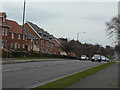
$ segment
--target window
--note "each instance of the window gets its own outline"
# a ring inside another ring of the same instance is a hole
[[[18,34],[18,39],[20,39],[20,34]]]
[[[31,39],[31,43],[33,40],[34,39]]]
[[[18,48],[20,48],[20,44],[18,44]]]
[[[2,48],[4,48],[4,41],[2,39]]]
[[[12,39],[14,39],[14,33],[12,31]]]
[[[3,17],[3,21],[5,24],[5,17]]]
[[[43,45],[43,40],[41,40],[41,45]]]
[[[25,35],[23,35],[23,41],[25,39]]]
[[[24,44],[22,46],[24,49]]]
[[[17,43],[15,43],[15,49],[17,49]]]
[[[2,36],[4,36],[4,28],[2,28]]]
[[[11,43],[10,47],[13,48],[13,43]]]
[[[8,28],[6,28],[5,35],[6,36],[7,36]]]
[[[27,35],[26,38],[26,42],[28,38],[28,37]]]
[[[7,46],[7,40],[5,40],[5,44],[4,48],[8,47]]]

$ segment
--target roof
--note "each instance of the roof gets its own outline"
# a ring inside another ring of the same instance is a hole
[[[9,31],[19,33],[23,34],[22,33],[22,27],[15,21],[10,20],[6,19],[6,23],[2,24],[5,25],[10,26],[10,27]],[[26,34],[25,32],[24,34]]]
[[[17,22],[12,20],[6,19],[6,23],[5,23],[1,26],[9,26],[9,30],[10,32],[14,32],[17,33],[22,34],[22,26],[17,23]],[[34,37],[37,38],[29,32],[25,27],[23,33],[28,36],[30,37]]]
[[[29,30],[26,30],[28,29],[24,27],[24,30],[27,34],[27,36],[35,38],[39,38],[29,32]]]
[[[53,38],[54,40],[54,36],[49,34],[49,33],[35,24],[34,24],[31,22],[27,21],[31,26],[43,39],[48,40],[53,43],[54,43],[54,42]]]
[[[0,17],[4,16],[7,17],[5,12],[0,12]]]
[[[3,24],[3,26],[9,26],[9,28],[10,26],[9,31],[22,34],[22,26],[20,25],[15,21],[6,19],[6,23]],[[24,31],[23,33],[26,35],[27,35],[29,34]]]

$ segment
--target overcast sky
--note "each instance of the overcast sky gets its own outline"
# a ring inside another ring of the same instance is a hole
[[[117,15],[118,13],[118,3],[116,2],[27,2],[26,5],[26,16],[25,21],[30,21],[36,24],[47,31],[51,34],[58,38],[63,37],[70,39],[77,39],[77,33],[79,33],[80,31],[79,37],[79,41],[83,43],[88,42],[86,43],[91,43],[95,44],[97,43],[103,45],[103,46],[108,45],[112,45],[112,40],[108,39],[108,38],[106,34],[106,28],[105,23],[111,19],[112,17]],[[20,24],[22,24],[22,16],[23,6],[23,2],[5,2],[3,3],[2,4],[2,8],[1,10],[6,12],[7,14],[7,18],[17,21]],[[85,34],[84,34],[80,32],[85,32]]]

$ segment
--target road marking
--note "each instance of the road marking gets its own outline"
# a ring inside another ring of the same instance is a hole
[[[10,69],[6,70],[3,70],[3,72],[13,71]]]
[[[24,69],[22,68],[18,68],[16,69],[11,69],[14,71]]]
[[[13,69],[3,70],[3,72],[5,72],[16,71],[23,69],[24,68],[15,68],[17,69]]]
[[[35,66],[38,67],[42,67],[40,66]]]

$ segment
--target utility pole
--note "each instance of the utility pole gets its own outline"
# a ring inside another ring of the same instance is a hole
[[[23,11],[23,17],[22,30],[22,38],[21,51],[21,58],[23,55],[23,41],[24,29],[24,24],[25,12],[25,4],[26,0],[24,0],[24,4]]]

